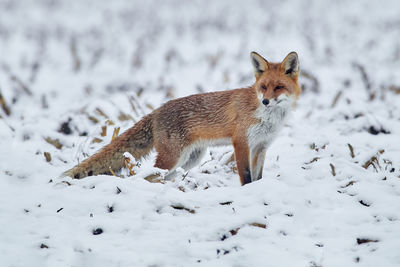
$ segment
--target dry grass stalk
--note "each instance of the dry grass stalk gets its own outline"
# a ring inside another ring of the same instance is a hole
[[[384,149],[382,149],[377,152],[377,153],[364,163],[362,167],[365,169],[367,169],[372,165],[377,172],[379,167],[380,170],[381,168],[381,167],[379,163],[378,157],[379,155],[384,153],[385,152]]]
[[[48,152],[44,152],[44,156],[47,162],[50,162],[52,158],[51,159],[51,154]]]
[[[140,97],[144,91],[144,88],[142,87],[140,87],[137,91],[136,93],[138,97]]]
[[[114,128],[114,129],[112,137],[112,141],[113,140],[118,137],[120,129],[120,127],[118,127]]]
[[[267,228],[266,224],[254,222],[255,223],[252,223],[248,224],[248,225],[261,228],[265,229]],[[229,233],[233,236],[237,234],[241,228],[242,227],[239,227],[235,228],[229,231]],[[222,241],[226,239],[227,237],[224,235],[221,240],[222,240]]]
[[[111,167],[109,167],[109,170],[112,175],[116,177],[120,177],[116,175],[114,171],[113,171]]]
[[[351,186],[355,183],[357,182],[353,180],[349,182],[344,186],[341,186],[341,188],[345,188]]]
[[[352,145],[348,143],[347,145],[348,145],[350,152],[351,157],[354,158],[355,157],[354,150],[353,146]]]
[[[360,72],[362,79],[363,82],[367,91],[370,91],[371,87],[371,83],[368,75],[366,71],[364,66],[359,63],[355,62],[353,63],[353,67],[357,69]]]
[[[104,118],[109,120],[109,116],[106,114],[105,113],[103,110],[97,107],[95,110],[98,114],[104,117]]]
[[[133,169],[136,166],[135,163],[131,163],[130,160],[130,158],[129,157],[125,157],[124,160],[126,168],[129,170],[130,175],[132,175],[132,176],[136,174]]]
[[[267,229],[266,224],[254,222],[254,223],[249,224],[252,226],[253,226],[266,229],[266,227]]]
[[[105,122],[107,125],[112,126],[116,124],[111,120],[107,119]]]
[[[90,115],[87,115],[88,119],[90,120],[95,124],[96,124],[100,121],[95,117]]]
[[[4,98],[1,92],[0,93],[0,104],[3,110],[8,117],[10,114],[11,113],[9,108],[6,103]]]
[[[99,138],[95,137],[97,138],[93,138],[92,143],[99,143],[103,142],[103,140]]]
[[[309,162],[305,163],[306,165],[307,163],[307,165],[317,161],[321,158],[319,157],[315,157]]]
[[[104,137],[107,135],[107,126],[105,125],[101,127],[102,129],[101,136]]]
[[[331,108],[334,108],[336,105],[338,101],[342,95],[342,91],[339,91],[336,95],[331,105]]]
[[[310,146],[310,149],[314,150],[318,152],[319,152],[320,149],[326,149],[326,146],[328,145],[324,144],[323,146],[319,147],[314,143],[313,142]]]
[[[390,87],[389,85],[389,90],[395,93],[396,94],[400,94],[400,86],[391,85]]]
[[[331,172],[333,176],[336,176],[335,166],[331,163],[330,162]]]
[[[236,228],[229,231],[232,236],[236,235],[240,229],[240,227],[238,228]]]
[[[11,80],[17,83],[21,88],[26,93],[30,96],[32,96],[33,95],[31,91],[25,83],[20,79],[16,76],[15,75],[11,75]]]
[[[160,173],[154,173],[156,174],[151,174],[145,177],[144,180],[145,180],[151,183],[159,183],[164,184],[165,182],[162,178]]]
[[[132,96],[128,96],[128,100],[130,104],[132,110],[135,114],[137,118],[139,115],[137,110],[136,105],[134,102],[134,97]]]
[[[371,90],[372,88],[372,84],[370,79],[368,75],[364,66],[359,63],[355,62],[353,63],[353,67],[357,69],[360,72],[362,80],[364,84],[365,88],[369,95],[369,99],[370,101],[374,100],[376,96],[376,92]]]
[[[135,124],[136,122],[136,121],[131,115],[121,112],[120,113],[118,117],[118,120],[121,121],[125,121],[130,120],[134,122]]]
[[[146,102],[146,107],[151,110],[152,110],[153,112],[154,108],[151,104],[147,103]]]
[[[47,137],[46,136],[45,141],[52,145],[58,149],[60,149],[64,146],[60,143],[59,139],[52,139],[51,137]]]
[[[185,207],[181,204],[172,204],[171,207],[178,210],[184,210],[190,212],[188,213],[194,214],[195,212],[195,210]]]

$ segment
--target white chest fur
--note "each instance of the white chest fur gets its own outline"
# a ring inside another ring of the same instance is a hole
[[[249,128],[247,133],[249,145],[251,149],[256,147],[260,145],[267,147],[273,140],[277,134],[284,124],[286,120],[291,109],[292,103],[291,99],[286,100],[278,103],[273,103],[266,107],[262,105],[257,109],[256,113],[256,117],[260,119],[260,123],[256,124]]]

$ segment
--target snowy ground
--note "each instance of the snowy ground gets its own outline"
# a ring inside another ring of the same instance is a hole
[[[400,266],[400,5],[398,1],[182,1],[10,1],[0,1],[0,266],[358,266]],[[250,85],[254,81],[248,55],[253,49],[272,61],[280,61],[291,50],[298,52],[303,73],[301,80],[304,88],[297,109],[267,153],[262,180],[242,187],[231,160],[232,147],[211,148],[202,164],[172,182],[151,184],[142,178],[150,172],[154,155],[141,166],[139,175],[122,178],[101,176],[78,180],[58,178],[60,174],[109,142],[116,126],[125,131],[142,116],[169,99],[199,92],[231,89]]]

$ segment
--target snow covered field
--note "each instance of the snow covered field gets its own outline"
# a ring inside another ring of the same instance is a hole
[[[48,0],[0,1],[0,266],[305,266],[309,267],[346,266],[400,266],[400,3],[396,1],[171,1],[66,1]],[[298,51],[302,73],[300,80],[304,89],[295,112],[268,151],[262,180],[241,187],[231,158],[233,147],[211,148],[199,166],[167,183],[150,183],[143,178],[153,171],[154,154],[140,166],[138,175],[129,177],[124,169],[121,178],[105,175],[78,180],[59,178],[60,174],[110,142],[115,128],[120,127],[120,134],[143,116],[170,99],[200,92],[232,89],[251,85],[254,81],[248,54],[254,49],[270,61],[281,61],[289,51]]]

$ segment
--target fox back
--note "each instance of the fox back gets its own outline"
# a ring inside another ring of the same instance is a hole
[[[299,67],[297,54],[293,52],[287,55],[281,63],[270,63],[258,54],[252,51],[251,56],[256,81],[251,87],[224,91],[198,94],[172,100],[166,103],[141,120],[129,130],[113,141],[102,150],[65,174],[76,178],[109,172],[109,167],[118,169],[124,167],[122,155],[124,151],[130,152],[135,158],[139,159],[147,154],[154,147],[157,153],[155,167],[169,170],[167,178],[174,177],[176,168],[181,167],[187,170],[198,164],[205,153],[207,147],[211,145],[233,145],[235,153],[237,167],[241,182],[245,184],[261,178],[266,149],[276,135],[283,124],[289,112],[294,105],[300,93],[300,88],[298,84]]]

